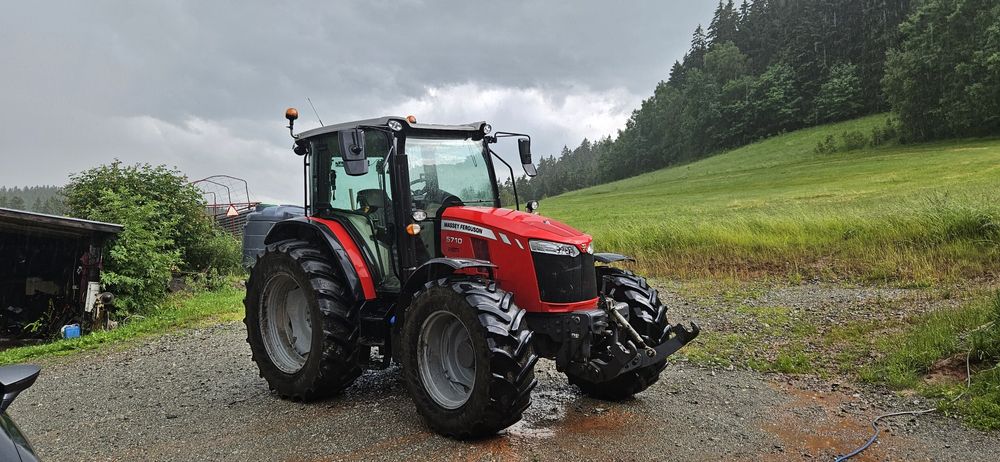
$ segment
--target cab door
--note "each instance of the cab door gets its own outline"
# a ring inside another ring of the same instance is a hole
[[[376,288],[390,292],[399,290],[399,278],[398,265],[394,264],[396,248],[395,218],[393,214],[393,195],[390,186],[391,173],[386,164],[386,158],[389,153],[389,139],[384,133],[376,131],[365,131],[365,137],[368,171],[365,175],[347,175],[340,151],[337,133],[321,135],[310,140],[313,156],[311,164],[310,189],[313,193],[310,210],[313,215],[336,220],[347,228],[365,256],[366,263],[376,277]]]

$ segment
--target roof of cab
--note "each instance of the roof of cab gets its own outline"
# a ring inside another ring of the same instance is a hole
[[[424,130],[457,131],[478,131],[482,129],[482,125],[486,123],[485,121],[473,122],[465,124],[455,125],[425,124],[418,123],[412,124],[407,121],[406,117],[398,116],[383,116],[383,117],[353,121],[324,126],[299,133],[297,138],[306,138],[338,131],[356,128],[359,126],[385,126],[389,120],[397,120],[401,122],[411,129]]]

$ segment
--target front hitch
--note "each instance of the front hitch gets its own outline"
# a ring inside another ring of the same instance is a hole
[[[655,356],[646,358],[643,362],[643,366],[654,363],[673,354],[685,345],[696,338],[700,332],[700,328],[695,322],[690,322],[690,329],[686,328],[680,323],[669,326],[669,339],[655,348],[656,352]]]
[[[699,326],[692,322],[689,329],[681,324],[675,324],[668,327],[668,340],[654,347],[637,345],[632,341],[621,341],[616,338],[608,348],[605,355],[583,359],[578,357],[576,361],[566,363],[557,360],[557,367],[594,382],[605,382],[632,370],[652,365],[665,359],[696,338],[700,332]],[[615,319],[614,315],[608,314],[611,319]],[[624,325],[629,326],[626,319]]]

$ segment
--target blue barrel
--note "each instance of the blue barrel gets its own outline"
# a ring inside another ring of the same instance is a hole
[[[243,266],[247,268],[252,267],[265,248],[264,239],[275,223],[288,219],[304,215],[304,207],[291,205],[280,205],[278,206],[259,207],[257,211],[249,213],[243,235]]]

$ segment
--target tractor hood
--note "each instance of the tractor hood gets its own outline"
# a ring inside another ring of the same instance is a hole
[[[503,208],[460,206],[447,208],[444,212],[442,227],[449,226],[461,228],[464,224],[482,228],[478,233],[473,228],[463,230],[488,237],[493,234],[500,233],[492,237],[502,240],[513,238],[522,238],[527,240],[536,239],[571,244],[579,247],[583,252],[592,241],[592,237],[556,220],[539,215]]]

